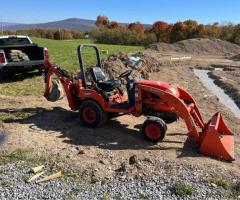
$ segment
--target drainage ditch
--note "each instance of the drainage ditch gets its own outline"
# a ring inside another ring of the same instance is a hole
[[[193,69],[194,73],[201,81],[205,87],[215,95],[217,96],[220,102],[230,109],[235,116],[240,119],[240,110],[232,98],[225,93],[224,90],[215,84],[213,79],[209,77],[208,72],[209,74],[210,70],[197,69]],[[220,68],[216,69],[219,70],[223,70]]]

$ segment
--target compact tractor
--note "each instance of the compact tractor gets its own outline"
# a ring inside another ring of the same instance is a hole
[[[122,114],[128,114],[137,117],[143,115],[148,117],[142,126],[142,132],[145,138],[153,142],[157,142],[163,140],[166,134],[167,128],[167,123],[172,123],[181,117],[185,122],[188,130],[188,134],[199,146],[199,151],[204,154],[223,160],[230,161],[234,160],[234,140],[233,135],[229,128],[226,126],[220,113],[216,113],[207,123],[204,122],[197,106],[192,96],[183,89],[174,85],[168,83],[156,81],[136,79],[131,76],[132,70],[130,69],[121,74],[116,80],[109,80],[103,72],[102,65],[100,58],[100,52],[96,46],[87,44],[78,46],[77,50],[80,66],[80,73],[76,75],[71,74],[52,63],[47,59],[45,66],[45,81],[46,87],[44,96],[50,101],[55,101],[61,98],[62,94],[60,85],[62,84],[68,101],[69,107],[74,111],[79,111],[80,120],[84,126],[92,128],[98,127],[104,124],[110,117]],[[88,68],[84,68],[82,50],[86,47],[94,48],[96,53],[97,63],[96,65]],[[121,79],[125,79],[125,90],[122,88]],[[55,75],[59,81],[54,81],[51,75]]]

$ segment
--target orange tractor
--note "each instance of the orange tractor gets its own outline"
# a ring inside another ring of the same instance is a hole
[[[153,142],[157,142],[164,139],[167,129],[166,123],[172,123],[181,117],[185,122],[188,130],[188,134],[199,146],[199,151],[204,154],[223,160],[230,161],[234,160],[234,138],[232,133],[225,124],[220,113],[216,113],[207,123],[204,122],[197,106],[192,96],[183,89],[169,83],[147,80],[141,80],[131,77],[132,70],[127,70],[118,77],[125,79],[127,94],[124,93],[119,80],[108,80],[103,72],[98,48],[94,45],[80,45],[77,50],[80,66],[80,74],[76,75],[72,75],[60,68],[56,65],[47,60],[45,67],[45,79],[46,87],[44,96],[50,101],[55,101],[59,99],[61,95],[59,84],[52,80],[52,75],[56,75],[63,87],[71,110],[79,112],[80,119],[83,125],[92,128],[100,126],[108,120],[110,116],[121,114],[130,114],[136,117],[143,115],[148,117],[142,126],[142,132],[145,138]],[[98,63],[94,66],[86,69],[84,67],[82,52],[84,47],[90,47],[95,49],[97,59]]]

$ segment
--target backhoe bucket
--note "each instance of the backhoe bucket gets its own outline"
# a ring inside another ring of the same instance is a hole
[[[60,81],[58,80],[53,80],[52,83],[51,88],[49,93],[44,95],[48,101],[54,102],[63,98],[64,96],[64,92]]]
[[[223,160],[228,161],[233,161],[234,159],[234,139],[233,134],[229,129],[224,122],[221,114],[217,112],[205,126],[203,130],[203,132],[201,136],[200,149],[199,149],[201,153]]]

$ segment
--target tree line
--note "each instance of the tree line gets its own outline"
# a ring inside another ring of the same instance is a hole
[[[240,24],[234,25],[230,23],[225,25],[220,25],[219,23],[209,24],[208,25],[200,24],[194,20],[188,20],[181,22],[176,22],[175,24],[171,24],[163,21],[158,21],[153,24],[150,28],[145,28],[145,26],[139,22],[131,23],[127,25],[121,24],[115,21],[111,21],[105,16],[98,16],[96,23],[96,28],[91,31],[92,35],[95,40],[99,43],[121,44],[128,45],[147,45],[154,42],[158,42],[173,43],[182,40],[196,38],[216,38],[224,40],[238,44],[240,44]]]
[[[208,24],[209,25],[200,24],[194,20],[187,20],[182,22],[180,21],[173,24],[162,21],[157,21],[151,26],[147,28],[142,24],[140,22],[136,22],[128,24],[122,24],[115,21],[111,21],[105,16],[98,16],[96,22],[96,27],[89,32],[88,33],[75,30],[63,29],[40,29],[18,30],[14,32],[8,31],[4,31],[4,34],[12,35],[16,34],[59,40],[81,39],[88,35],[92,38],[98,43],[112,44],[133,45],[141,45],[145,46],[157,42],[173,43],[182,40],[196,38],[216,38],[235,43],[240,45],[240,24],[236,25],[230,23],[225,25],[222,25],[218,23]]]
[[[41,29],[39,28],[37,29],[20,30],[14,31],[4,31],[3,34],[6,35],[27,35],[31,37],[37,37],[50,39],[59,40],[67,40],[76,39],[80,39],[84,38],[85,34],[84,32],[76,31],[78,30],[62,29]]]

